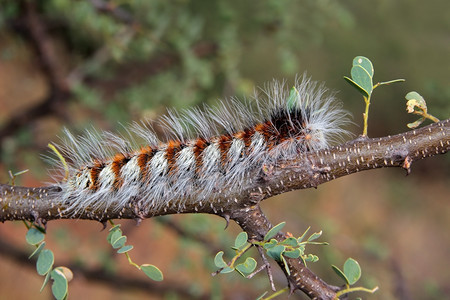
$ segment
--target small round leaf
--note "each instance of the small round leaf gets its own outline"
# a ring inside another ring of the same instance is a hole
[[[312,241],[317,239],[322,235],[322,231],[314,233],[306,240],[308,241]]]
[[[223,256],[224,252],[222,251],[221,251],[217,253],[214,259],[214,264],[215,262],[216,267],[221,268],[223,268],[227,266],[226,262],[224,261]]]
[[[282,254],[285,255],[287,257],[292,258],[296,258],[301,257],[299,256],[303,254],[302,253],[299,248],[297,248],[291,251],[286,251]]]
[[[58,269],[54,269],[51,273],[51,277],[53,280],[52,288],[52,292],[55,298],[59,300],[61,300],[65,298],[68,292],[68,282],[62,271]]]
[[[30,255],[28,258],[30,259],[31,258],[35,255],[40,253],[45,246],[47,244],[44,242],[42,242]]]
[[[293,247],[297,247],[298,245],[297,239],[294,237],[290,237],[286,239],[280,243],[280,244]]]
[[[54,268],[56,269],[63,273],[63,274],[69,283],[73,278],[73,273],[69,268],[62,266],[58,266],[60,267]]]
[[[266,241],[270,240],[273,237],[286,225],[286,222],[282,222],[278,224],[270,229],[265,236],[264,239]]]
[[[148,264],[145,264],[140,266],[141,270],[151,279],[155,281],[162,281],[163,279],[163,275],[162,273],[156,266]]]
[[[360,66],[365,70],[366,70],[370,77],[373,78],[374,72],[374,70],[372,62],[367,58],[363,56],[358,56],[353,59],[353,66]]]
[[[128,246],[124,246],[117,251],[117,253],[122,254],[120,253],[125,253],[133,249],[133,246],[131,245],[126,245]]]
[[[224,274],[229,273],[234,271],[234,269],[227,266],[228,267],[223,268],[220,272],[222,274]]]
[[[30,228],[27,233],[26,235],[26,239],[27,243],[31,245],[35,245],[38,244],[44,240],[45,236],[45,234],[35,228]]]
[[[240,248],[244,246],[247,242],[248,238],[248,236],[246,232],[242,232],[240,233],[239,233],[235,240],[235,247],[239,249]]]
[[[236,266],[236,270],[240,271],[241,273],[248,274],[252,273],[255,269],[257,265],[257,263],[255,259],[251,257],[248,257],[245,261],[245,262],[240,264]]]
[[[275,261],[281,261],[281,256],[285,250],[285,246],[279,245],[276,246],[271,248],[267,250],[267,252],[268,256],[272,257]]]
[[[40,291],[41,293],[49,281],[50,279],[50,273],[52,272],[48,272],[45,277],[44,280],[44,281],[41,287]]]
[[[45,249],[40,252],[40,253],[38,257],[36,265],[37,271],[39,275],[44,275],[48,273],[52,268],[54,261],[54,256],[51,250]]]
[[[351,70],[351,76],[354,82],[364,91],[367,96],[370,96],[372,92],[373,88],[373,83],[372,78],[366,70],[360,66],[353,66]]]
[[[334,272],[346,282],[346,284],[349,284],[349,280],[348,279],[344,273],[344,272],[340,270],[337,266],[333,265],[332,264],[332,268]]]
[[[343,270],[345,275],[348,280],[349,284],[352,285],[354,284],[360,279],[361,275],[361,269],[358,262],[352,258],[348,258],[344,264]]]
[[[120,248],[124,246],[127,240],[127,237],[125,236],[120,236],[118,239],[114,240],[112,240],[112,244],[111,244],[114,249],[116,249]]]
[[[265,242],[263,247],[266,249],[266,250],[271,248],[277,245],[278,245],[278,244],[277,240],[273,239],[272,238],[269,242]]]
[[[119,227],[118,229],[110,232],[107,237],[107,240],[111,245],[118,239],[122,236],[122,232]]]

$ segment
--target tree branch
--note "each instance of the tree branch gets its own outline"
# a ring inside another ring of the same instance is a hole
[[[340,177],[361,171],[384,167],[402,167],[409,173],[413,162],[428,157],[448,152],[450,148],[450,119],[401,134],[380,138],[360,138],[329,149],[299,154],[297,158],[287,161],[280,161],[273,165],[264,165],[261,170],[255,170],[247,176],[253,179],[242,191],[221,191],[216,197],[202,203],[192,203],[180,198],[158,209],[151,209],[142,205],[140,199],[131,199],[127,207],[119,211],[112,208],[93,210],[88,209],[74,213],[64,211],[70,204],[57,201],[62,191],[58,186],[37,188],[17,187],[0,184],[0,220],[5,221],[25,219],[44,223],[49,220],[75,218],[96,220],[104,222],[109,219],[124,218],[142,219],[160,215],[183,213],[206,213],[215,214],[235,221],[253,238],[261,240],[271,225],[259,208],[260,201],[288,191],[313,187]],[[301,259],[286,259],[291,275],[286,274],[291,290],[300,289],[312,298],[323,299],[332,299],[338,288],[325,283],[302,264]],[[280,234],[277,238],[281,240],[285,237]]]
[[[242,190],[236,191],[220,191],[215,198],[207,199],[202,203],[196,203],[186,202],[184,198],[178,198],[163,207],[152,209],[142,206],[141,199],[130,199],[129,205],[120,211],[113,208],[93,210],[88,209],[74,213],[69,213],[65,210],[70,204],[57,202],[62,190],[57,186],[41,187],[37,188],[19,187],[0,184],[0,221],[25,220],[35,220],[40,219],[46,221],[57,219],[86,219],[95,220],[148,218],[161,215],[184,213],[209,213],[229,218],[234,211],[257,204],[261,201],[276,195],[293,190],[310,188],[346,175],[366,170],[385,167],[401,167],[409,171],[413,162],[428,157],[448,152],[450,148],[450,119],[398,135],[379,138],[359,138],[331,148],[312,152],[300,153],[297,158],[287,161],[280,161],[275,165],[266,165],[260,170],[255,170],[249,173],[250,178],[254,178],[249,185]]]

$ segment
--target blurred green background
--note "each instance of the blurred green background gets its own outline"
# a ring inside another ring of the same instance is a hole
[[[369,136],[373,137],[399,133],[407,130],[406,124],[417,119],[405,112],[405,94],[414,89],[427,100],[430,113],[443,120],[450,116],[450,4],[447,0],[347,1],[316,0],[294,1],[271,0],[251,1],[179,1],[112,0],[71,1],[67,0],[27,1],[0,0],[0,181],[9,182],[8,171],[31,170],[15,179],[18,185],[37,186],[50,182],[49,167],[39,156],[46,153],[49,141],[57,141],[64,126],[78,133],[93,126],[102,130],[123,131],[123,124],[144,119],[154,119],[165,113],[167,107],[181,109],[232,97],[251,98],[255,89],[276,78],[292,84],[296,75],[306,71],[314,80],[323,81],[332,90],[339,91],[337,95],[352,114],[355,124],[350,128],[357,136],[362,130],[363,99],[341,77],[349,75],[353,56],[362,55],[371,59],[375,67],[375,81],[405,78],[406,82],[375,89],[369,117]],[[324,230],[323,240],[330,242],[331,246],[310,248],[322,259],[310,267],[327,281],[337,285],[342,284],[330,268],[331,263],[341,266],[349,256],[359,260],[363,270],[362,284],[368,287],[379,286],[380,290],[368,299],[441,299],[450,297],[450,271],[448,267],[450,215],[450,157],[446,155],[425,160],[412,166],[412,174],[405,178],[403,170],[389,169],[371,171],[342,178],[313,190],[291,192],[266,201],[263,206],[273,223],[288,221],[287,230],[298,236],[310,225],[314,231]],[[114,282],[107,284],[78,270],[69,287],[71,297],[119,299],[183,299],[188,298],[253,299],[270,288],[265,275],[248,281],[236,275],[211,277],[214,250],[225,249],[238,231],[237,225],[223,231],[224,221],[214,216],[178,216],[147,221],[137,228],[130,222],[123,221],[130,243],[136,245],[132,255],[140,263],[156,263],[164,272],[168,282],[150,290]],[[107,244],[100,225],[82,221],[58,221],[49,223],[48,242],[59,262],[102,273],[145,281],[143,276],[127,265],[124,257],[115,257]],[[49,288],[37,296],[42,279],[29,264],[0,251],[0,299],[45,299],[49,297]],[[30,252],[24,243],[25,228],[20,223],[0,225],[1,239],[18,248]],[[283,275],[276,270],[276,286],[284,287]],[[195,241],[199,236],[211,242]],[[293,297],[304,299],[303,295],[296,293]]]

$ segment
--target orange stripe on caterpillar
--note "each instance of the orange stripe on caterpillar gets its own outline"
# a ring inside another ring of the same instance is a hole
[[[123,178],[120,176],[120,172],[122,168],[130,159],[131,158],[126,157],[125,154],[120,153],[115,155],[111,164],[111,168],[113,172],[115,177],[114,184],[114,189],[118,189],[122,186],[123,182]]]

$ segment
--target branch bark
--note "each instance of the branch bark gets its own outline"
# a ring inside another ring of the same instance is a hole
[[[180,198],[158,209],[149,209],[140,205],[136,199],[131,200],[128,207],[120,211],[109,208],[105,210],[86,210],[75,213],[68,213],[64,210],[70,203],[62,204],[56,200],[62,191],[56,186],[34,188],[0,185],[0,221],[25,220],[43,223],[50,220],[76,218],[103,221],[120,218],[139,219],[162,215],[181,213],[204,213],[215,214],[236,221],[248,234],[250,238],[260,240],[272,226],[259,208],[260,202],[275,195],[297,189],[306,189],[352,173],[383,167],[402,167],[409,173],[413,162],[431,156],[447,153],[450,148],[450,119],[397,135],[380,138],[359,138],[329,149],[299,154],[297,158],[289,161],[281,161],[274,165],[268,165],[248,175],[255,179],[244,190],[221,193],[216,197],[202,203],[186,203]],[[300,289],[313,299],[333,299],[338,287],[328,285],[303,265],[300,259],[286,259],[291,275],[286,274],[291,290]],[[284,239],[283,235],[279,234],[278,239]]]

